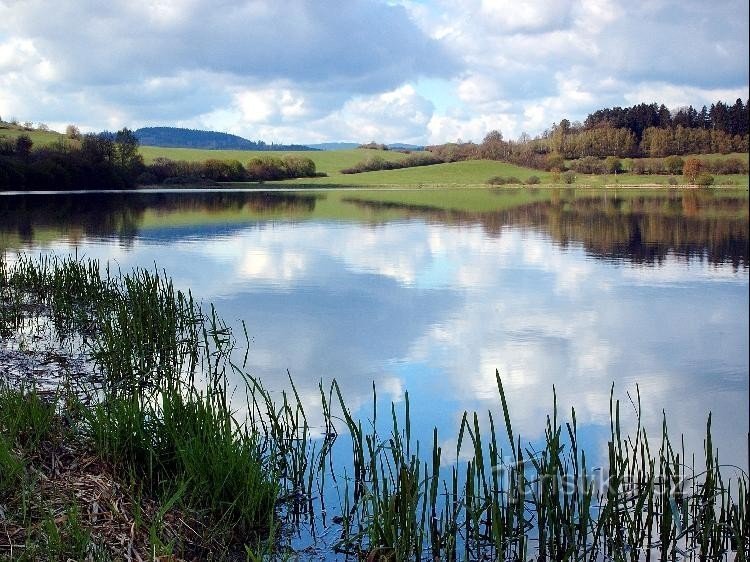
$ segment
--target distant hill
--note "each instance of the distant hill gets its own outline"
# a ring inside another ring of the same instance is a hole
[[[325,143],[310,144],[306,145],[312,149],[319,150],[345,150],[356,149],[360,143],[348,142],[327,142]]]
[[[420,151],[424,150],[424,146],[400,143],[394,143],[392,144],[388,144],[389,149],[394,150],[403,150]]]
[[[313,148],[301,145],[268,144],[261,140],[257,141],[251,141],[236,135],[219,132],[170,127],[146,127],[138,129],[134,132],[142,145],[175,148],[193,148],[202,149],[245,150],[259,151],[266,150],[316,150]]]

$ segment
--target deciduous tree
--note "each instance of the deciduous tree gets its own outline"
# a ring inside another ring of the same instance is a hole
[[[702,163],[699,159],[692,157],[685,159],[683,167],[683,175],[688,183],[695,184],[696,178],[700,173],[702,169]]]

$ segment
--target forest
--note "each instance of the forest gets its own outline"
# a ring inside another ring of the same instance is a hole
[[[303,151],[316,150],[307,146],[295,144],[288,145],[282,144],[267,143],[262,140],[252,141],[236,135],[220,132],[171,127],[147,127],[137,129],[134,133],[142,145],[152,146],[231,150],[276,151],[280,150],[289,151]]]
[[[748,152],[748,120],[750,100],[745,103],[738,98],[732,106],[720,100],[709,107],[703,106],[700,111],[691,106],[670,110],[663,104],[641,104],[626,108],[616,107],[597,110],[587,116],[583,122],[572,122],[564,118],[534,138],[524,133],[519,139],[506,141],[500,131],[492,131],[486,135],[482,143],[450,143],[426,147],[432,153],[446,161],[477,159],[503,160],[519,165],[541,169],[548,169],[549,154],[565,160],[572,160],[587,157],[604,158],[611,156],[622,158],[661,157],[676,155]]]
[[[93,133],[82,135],[75,129],[51,145],[36,147],[29,134],[22,134],[13,139],[0,138],[0,190],[42,190],[59,191],[75,189],[102,190],[128,189],[141,185],[211,185],[217,182],[240,181],[266,181],[320,176],[313,161],[309,158],[296,155],[275,156],[267,154],[251,158],[246,164],[233,160],[208,159],[202,162],[191,162],[158,158],[146,166],[139,150],[140,143],[134,132],[126,128],[114,133]]]

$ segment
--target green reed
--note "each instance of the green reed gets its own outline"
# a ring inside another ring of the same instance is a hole
[[[324,487],[333,485],[339,499],[337,551],[371,559],[598,560],[747,560],[750,517],[747,474],[737,468],[729,479],[713,445],[709,415],[703,453],[698,460],[672,441],[665,419],[659,441],[651,443],[641,420],[640,392],[630,402],[637,416],[633,432],[624,432],[620,402],[610,393],[610,427],[606,467],[593,467],[579,443],[575,408],[562,421],[554,393],[541,444],[526,444],[512,426],[512,416],[500,375],[496,373],[501,420],[467,411],[458,426],[456,451],[443,451],[436,428],[426,444],[413,436],[409,394],[405,394],[402,411],[392,404],[385,420],[379,418],[377,391],[373,385],[372,418],[364,422],[351,412],[337,383],[319,387],[323,434],[314,433],[291,376],[288,390],[276,395],[244,370],[247,365],[233,363],[234,335],[212,306],[202,307],[157,270],[115,274],[93,261],[17,257],[12,263],[0,255],[0,333],[6,338],[31,321],[50,322],[59,341],[78,341],[101,376],[101,382],[87,386],[83,431],[97,451],[149,494],[194,510],[222,537],[242,537],[256,545],[267,536],[265,550],[271,558],[279,538],[277,525],[318,524]],[[349,434],[351,466],[342,471],[333,466],[332,453],[340,425]],[[7,446],[0,453],[9,467],[15,466]],[[243,388],[230,387],[229,376],[245,382]]]

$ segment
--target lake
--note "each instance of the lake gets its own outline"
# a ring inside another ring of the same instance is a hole
[[[495,369],[503,378],[515,429],[527,442],[541,438],[555,387],[559,409],[566,416],[575,405],[579,429],[594,458],[606,452],[611,384],[632,422],[637,384],[640,391],[645,425],[659,435],[663,412],[673,433],[685,433],[685,449],[701,454],[706,418],[712,411],[715,442],[725,462],[747,467],[748,391],[748,190],[427,189],[395,190],[154,192],[22,194],[0,195],[0,247],[32,254],[74,254],[106,261],[126,272],[134,267],[165,269],[177,286],[204,302],[212,302],[239,335],[244,320],[250,340],[247,369],[275,391],[287,387],[289,371],[316,425],[320,383],[337,379],[354,413],[367,420],[371,409],[373,381],[381,400],[401,404],[408,390],[415,431],[431,440],[431,427],[438,426],[445,448],[453,449],[462,412],[499,410]]]

